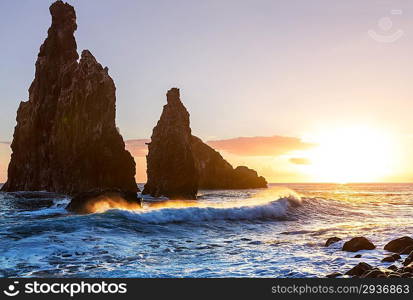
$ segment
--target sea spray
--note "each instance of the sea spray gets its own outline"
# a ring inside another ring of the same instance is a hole
[[[127,218],[141,223],[152,224],[159,224],[185,222],[199,222],[217,220],[244,220],[275,219],[284,220],[287,216],[288,208],[292,205],[297,205],[301,199],[292,196],[270,201],[262,199],[249,199],[232,203],[213,204],[201,203],[197,204],[193,203],[182,206],[182,200],[178,204],[174,201],[166,201],[163,208],[158,207],[139,210],[118,210],[117,212]],[[173,203],[177,204],[175,207]]]

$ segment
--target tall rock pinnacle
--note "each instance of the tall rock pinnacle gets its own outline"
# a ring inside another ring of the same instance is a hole
[[[57,1],[50,6],[52,24],[48,31],[48,36],[41,47],[36,64],[35,77],[29,89],[29,101],[21,103],[17,113],[17,125],[15,129],[13,142],[11,147],[13,151],[8,171],[8,182],[3,186],[2,191],[27,191],[44,190],[72,195],[92,190],[115,189],[131,192],[138,192],[135,180],[135,163],[129,152],[125,150],[125,144],[115,125],[116,107],[115,86],[107,70],[100,65],[89,51],[83,50],[79,63],[74,33],[77,28],[75,11],[73,7],[61,1]]]
[[[190,126],[189,113],[181,102],[179,89],[173,88],[167,92],[167,103],[164,107],[161,117],[154,129],[149,146],[149,152],[147,158],[147,175],[148,179],[142,194],[149,194],[156,197],[163,196],[173,199],[196,199],[198,185],[199,175],[195,165],[195,161],[192,152],[192,138]]]
[[[147,158],[147,169],[148,181],[142,194],[149,194],[156,197],[165,196],[171,199],[195,199],[198,188],[207,189],[238,189],[267,188],[267,183],[264,177],[258,176],[257,172],[244,166],[240,166],[234,169],[219,153],[196,137],[191,135],[189,114],[180,99],[179,89],[173,88],[167,92],[167,105],[165,105],[160,119],[153,131]]]

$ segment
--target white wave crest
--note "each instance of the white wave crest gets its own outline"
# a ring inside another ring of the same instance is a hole
[[[127,218],[141,223],[152,224],[159,224],[185,222],[198,222],[216,220],[247,220],[270,219],[281,219],[285,218],[289,207],[299,205],[301,199],[291,196],[255,205],[249,205],[226,207],[217,207],[204,205],[200,206],[172,208],[151,209],[143,211],[118,210],[117,212]]]

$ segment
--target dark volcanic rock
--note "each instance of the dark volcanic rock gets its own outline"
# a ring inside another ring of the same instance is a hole
[[[108,69],[101,66],[89,51],[84,50],[79,62],[74,32],[77,28],[74,8],[68,4],[58,1],[51,5],[52,24],[48,31],[48,35],[38,54],[35,77],[29,89],[29,101],[21,103],[17,113],[17,122],[11,147],[13,151],[8,171],[8,182],[3,186],[2,191],[35,191],[44,190],[72,195],[95,189],[110,189],[114,188],[136,193],[138,189],[134,179],[135,171],[135,163],[130,153],[126,151],[124,142],[115,125],[115,85],[108,73]]]
[[[60,194],[45,192],[35,192],[30,191],[26,192],[13,192],[9,193],[8,197],[8,201],[11,207],[18,209],[30,210],[34,210],[42,208],[50,207],[54,205],[54,199],[65,198],[65,196]]]
[[[380,261],[385,262],[395,262],[397,259],[395,257],[391,256],[388,256],[384,258]]]
[[[373,270],[368,270],[363,273],[360,277],[361,278],[383,278],[387,277],[385,273],[382,271],[378,269],[371,269]]]
[[[336,272],[326,275],[327,278],[335,278],[341,276],[342,276],[342,274],[338,272]]]
[[[199,183],[199,189],[238,189],[261,188],[267,188],[267,183],[264,177],[258,176],[257,172],[244,166],[240,166],[234,169],[221,155],[221,154],[206,144],[200,139],[198,137],[192,136],[192,149],[198,171],[200,176]]]
[[[189,114],[180,99],[179,89],[173,88],[167,92],[167,103],[164,107],[161,117],[153,131],[147,158],[147,175],[148,179],[142,194],[149,194],[156,197],[165,196],[171,199],[196,199],[198,188],[207,189],[233,189],[266,188],[267,183],[264,177],[258,176],[257,172],[244,166],[239,166],[234,169],[220,154],[197,137],[191,135]]]
[[[388,269],[394,271],[395,271],[399,268],[396,267],[398,266],[392,265],[387,268]]]
[[[410,246],[413,246],[413,239],[407,236],[405,236],[391,241],[384,246],[384,250],[386,250],[392,252],[401,252],[405,249]]]
[[[357,237],[353,238],[349,241],[345,242],[342,248],[343,251],[356,252],[360,250],[372,250],[376,248],[374,244],[372,244],[369,240],[364,237]]]
[[[403,255],[410,254],[413,250],[413,245],[411,246],[409,246],[405,248],[405,249],[398,253]]]
[[[367,263],[361,262],[354,267],[345,273],[345,275],[356,276],[360,276],[367,271],[371,270],[374,268]]]
[[[406,266],[410,265],[413,261],[413,250],[404,261],[403,264],[405,266]]]
[[[325,244],[325,247],[327,247],[334,243],[335,243],[342,240],[341,238],[335,237],[330,237],[332,238],[328,238]]]
[[[153,130],[151,141],[148,145],[149,151],[147,157],[147,181],[142,194],[149,194],[155,197],[165,196],[171,199],[196,199],[198,188],[199,176],[192,150],[192,138],[190,125],[189,114],[180,99],[180,93],[178,88],[173,88],[167,92],[167,103],[164,107],[159,121]]]
[[[73,212],[82,214],[93,213],[107,210],[113,208],[123,208],[134,209],[141,208],[141,199],[136,196],[138,195],[134,192],[126,192],[121,190],[115,189],[109,190],[98,190],[87,192],[81,193],[74,197],[66,208],[68,210]]]

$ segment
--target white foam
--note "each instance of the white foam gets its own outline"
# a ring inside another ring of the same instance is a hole
[[[127,218],[138,222],[150,224],[160,224],[178,222],[196,222],[216,220],[246,220],[269,219],[276,219],[285,218],[290,204],[297,205],[300,200],[292,196],[290,197],[282,198],[261,204],[255,205],[249,205],[229,207],[198,206],[177,208],[170,208],[152,209],[141,211],[135,211],[121,210],[116,211]]]

